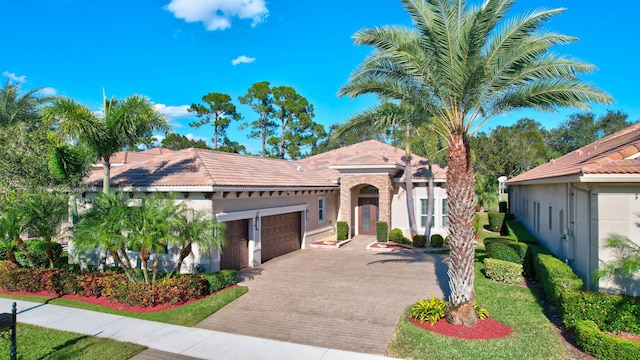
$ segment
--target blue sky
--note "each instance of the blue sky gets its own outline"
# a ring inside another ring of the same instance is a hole
[[[327,126],[342,122],[376,102],[371,96],[355,100],[337,99],[336,92],[347,80],[350,73],[370,52],[370,48],[353,45],[352,34],[359,29],[380,25],[411,24],[399,0],[318,0],[314,1],[216,0],[122,0],[100,1],[72,0],[0,0],[1,31],[0,81],[21,82],[24,89],[44,88],[47,93],[71,97],[92,108],[99,109],[103,87],[108,95],[122,98],[135,93],[146,95],[170,118],[176,133],[211,139],[211,127],[191,128],[186,106],[199,101],[204,94],[211,92],[228,93],[236,101],[256,81],[269,81],[274,86],[285,85],[292,86],[315,106],[316,121]],[[637,63],[640,58],[640,33],[636,24],[640,1],[548,0],[519,0],[513,10],[515,14],[538,8],[569,8],[547,24],[550,30],[578,37],[580,42],[556,48],[554,52],[575,57],[596,65],[599,70],[582,78],[593,83],[613,96],[617,103],[607,106],[595,106],[593,111],[600,115],[608,109],[621,110],[629,114],[632,121],[640,120],[640,105],[637,93],[640,76]],[[502,124],[508,125],[525,116],[539,120],[546,128],[552,128],[576,110],[566,110],[559,113],[518,112],[492,119],[483,130]],[[258,151],[258,143],[232,125],[229,134],[230,138],[246,145],[250,151]],[[256,116],[248,107],[238,106],[246,121],[253,121]]]

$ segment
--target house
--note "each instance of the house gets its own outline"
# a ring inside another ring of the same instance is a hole
[[[638,215],[640,211],[640,123],[627,128],[528,171],[508,181],[510,210],[541,243],[561,259],[567,262],[582,279],[589,290],[620,291],[635,295],[640,294],[640,281],[608,278],[596,283],[591,282],[591,275],[604,263],[614,260],[618,254],[605,247],[604,239],[611,233],[625,235],[640,245],[640,228]]]
[[[237,269],[257,266],[266,261],[295,250],[304,249],[312,242],[318,240],[335,239],[336,221],[346,221],[349,225],[351,237],[360,234],[376,234],[376,221],[387,221],[390,228],[400,228],[408,235],[409,231],[404,176],[404,151],[380,142],[371,140],[296,161],[265,158],[192,148],[177,151],[154,149],[138,153],[122,152],[112,157],[111,186],[114,190],[128,192],[133,199],[155,192],[179,194],[179,201],[187,201],[193,208],[210,212],[218,221],[225,222],[227,244],[220,255],[216,250],[202,254],[195,248],[193,256],[185,260],[182,271],[214,271],[227,268]],[[427,205],[427,160],[414,155],[412,163],[416,216],[420,232],[425,230]],[[434,232],[446,233],[447,204],[445,186],[446,173],[444,167],[434,164],[435,197]],[[89,187],[83,195],[84,199],[92,199],[101,191],[103,171],[96,167],[87,180]],[[171,249],[161,260],[166,269],[177,259],[179,249]]]

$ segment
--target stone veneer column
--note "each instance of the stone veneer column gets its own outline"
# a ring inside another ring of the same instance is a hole
[[[384,174],[373,174],[357,175],[341,174],[340,202],[340,212],[339,221],[346,221],[349,225],[349,237],[351,237],[351,233],[355,233],[352,221],[352,200],[351,196],[353,188],[360,185],[370,185],[374,186],[378,189],[379,201],[379,205],[378,209],[380,221],[386,221],[389,226],[391,226],[391,201],[394,188],[390,175]]]

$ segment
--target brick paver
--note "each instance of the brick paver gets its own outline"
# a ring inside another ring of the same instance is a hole
[[[339,250],[319,249],[299,250],[267,262],[259,268],[242,270],[240,274],[243,284],[249,286],[249,292],[200,323],[196,327],[226,332],[372,354],[384,354],[399,319],[405,308],[420,299],[448,294],[446,256],[419,252],[379,253],[365,250],[366,245],[375,239],[370,236],[359,236]]]

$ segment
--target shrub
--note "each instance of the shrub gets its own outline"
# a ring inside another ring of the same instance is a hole
[[[7,261],[0,261],[0,289],[7,290],[11,291],[16,289],[16,279],[14,275],[14,272],[19,269],[17,265],[11,262]]]
[[[594,322],[603,331],[615,333],[623,331],[638,334],[640,333],[640,297],[636,297],[616,294],[580,291],[564,291],[561,296],[561,305],[560,310],[563,321],[570,328],[574,327],[577,322],[581,320],[589,320]]]
[[[504,201],[499,201],[498,205],[499,211],[500,213],[504,213],[506,214],[508,209],[508,205],[507,201],[502,200]]]
[[[413,237],[413,246],[418,248],[422,248],[425,247],[426,243],[426,236],[421,234],[418,234]]]
[[[560,295],[563,291],[570,290],[580,290],[583,284],[582,280],[575,275],[570,267],[560,260],[551,255],[543,254],[537,254],[534,258],[535,273],[539,283],[545,291],[548,299],[557,306],[560,306]]]
[[[526,254],[526,244],[520,244],[512,241],[496,239],[495,240],[487,239],[484,241],[487,255],[490,258],[506,261],[522,265]]]
[[[59,243],[49,242],[42,240],[29,240],[24,242],[31,257],[34,263],[34,267],[41,268],[49,267],[49,262],[46,256],[46,249],[50,246],[52,250],[54,263],[58,263],[61,261],[62,247]],[[15,253],[17,261],[24,267],[28,266],[27,260],[23,253],[19,251]]]
[[[156,283],[155,290],[157,295],[156,302],[159,304],[176,304],[183,303],[192,299],[198,298],[209,293],[209,283],[203,276],[190,274],[178,277],[162,279]]]
[[[444,238],[439,234],[433,234],[431,237],[430,242],[430,246],[433,247],[442,247],[444,243]]]
[[[479,235],[480,231],[482,228],[482,223],[480,215],[478,212],[474,213],[473,224],[473,226],[475,230],[475,234],[478,235]]]
[[[430,300],[421,300],[412,306],[411,311],[411,317],[416,319],[423,323],[427,320],[432,325],[445,316],[445,311],[447,303],[444,300],[438,299],[432,296]]]
[[[450,241],[450,235],[447,235],[444,239],[444,243],[445,245],[449,245]]]
[[[402,230],[397,228],[395,228],[390,231],[388,236],[388,240],[400,244],[411,244],[411,240],[405,237],[403,234]]]
[[[488,309],[482,307],[476,302],[474,305],[474,309],[476,317],[481,320],[486,319],[490,317],[490,314]]]
[[[505,214],[494,211],[489,211],[488,214],[488,218],[490,229],[494,232],[500,232],[504,226]]]
[[[511,284],[519,283],[522,279],[522,265],[512,262],[489,258],[484,258],[484,265],[485,275],[492,280],[499,282]]]
[[[348,236],[349,228],[348,223],[344,221],[339,221],[336,223],[337,229],[337,239],[338,241],[342,241],[346,240]]]
[[[388,223],[383,221],[380,221],[376,223],[376,238],[378,242],[386,242],[388,238],[387,239],[388,233]]]
[[[218,272],[207,274],[201,274],[206,280],[208,284],[208,293],[212,293],[219,290],[237,283],[237,270],[226,269]]]
[[[640,343],[624,339],[614,337],[602,332],[594,322],[589,320],[578,320],[575,325],[576,344],[585,352],[592,355],[599,359],[627,359],[631,360],[640,358]]]

